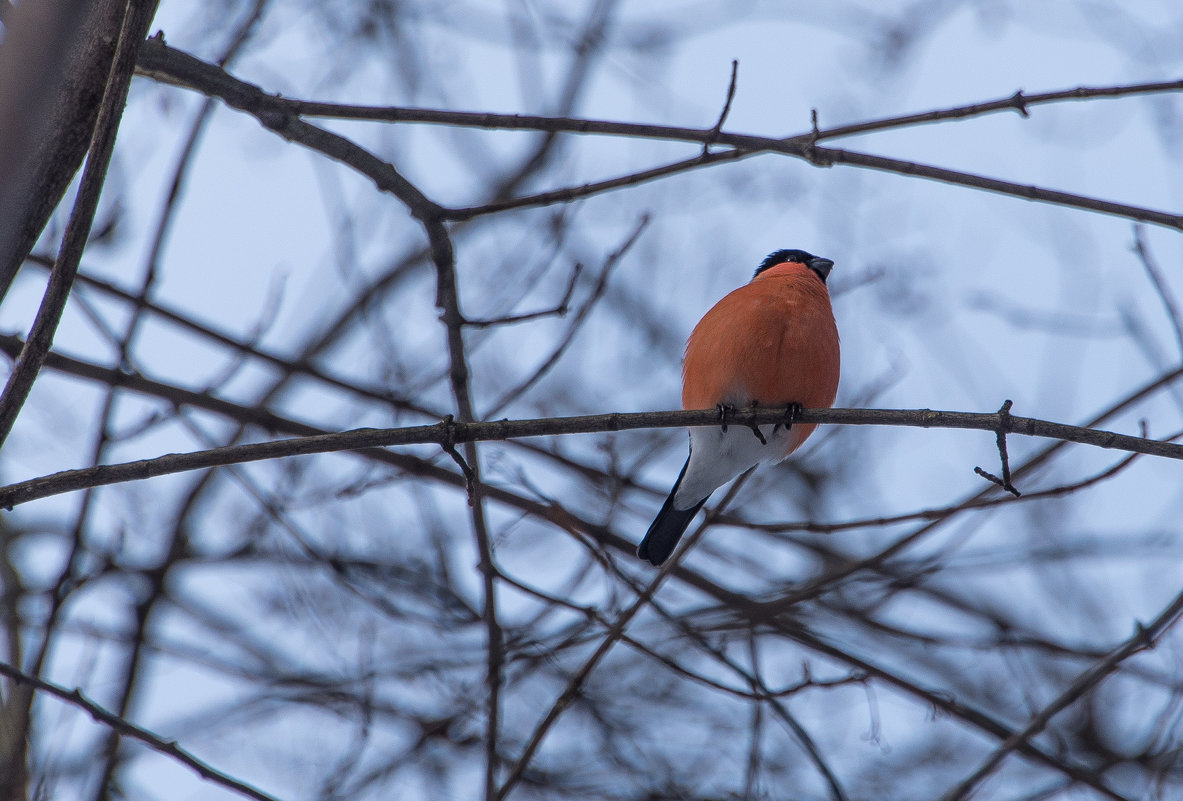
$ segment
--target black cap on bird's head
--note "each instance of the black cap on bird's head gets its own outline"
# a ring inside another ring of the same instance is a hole
[[[805,265],[815,273],[825,283],[829,273],[834,264],[832,260],[815,256],[805,251],[797,249],[783,249],[774,252],[767,256],[757,269],[755,275],[779,264],[791,262]]]

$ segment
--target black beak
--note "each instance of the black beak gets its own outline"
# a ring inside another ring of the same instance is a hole
[[[832,260],[820,257],[812,257],[808,263],[807,266],[816,273],[823,282],[826,282],[828,276],[834,264]]]

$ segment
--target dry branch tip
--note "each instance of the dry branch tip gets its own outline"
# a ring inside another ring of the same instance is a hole
[[[731,63],[731,71],[729,84],[724,104],[720,114],[715,124],[704,139],[702,153],[702,158],[708,156],[710,146],[716,142],[720,135],[724,124],[729,113],[735,96],[737,85],[738,59],[733,59]]]
[[[1027,118],[1031,117],[1027,105],[1027,101],[1021,89],[1015,92],[1010,99],[1010,104],[1022,117]]]
[[[451,457],[461,470],[465,478],[469,506],[475,505],[475,473],[464,458],[455,447],[456,439],[456,424],[453,415],[449,414],[441,420],[440,425],[442,432],[440,446]]]
[[[1011,480],[1011,473],[1007,448],[1006,435],[1011,427],[1011,421],[1010,410],[1013,404],[1012,400],[1006,399],[997,413],[998,422],[996,435],[1002,470],[1002,477],[996,476],[978,466],[974,467],[974,472],[1009,492],[1016,497],[1021,497],[1021,493],[1013,484]]]

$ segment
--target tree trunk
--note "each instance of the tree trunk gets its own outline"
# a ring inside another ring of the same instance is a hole
[[[89,145],[127,2],[123,0],[46,0],[20,4],[12,11],[0,52],[0,301],[5,296],[26,256],[31,250],[82,163]]]

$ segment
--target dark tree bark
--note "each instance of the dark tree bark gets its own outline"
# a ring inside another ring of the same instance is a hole
[[[89,146],[127,2],[123,0],[58,0],[54,2],[23,3],[13,11],[0,52],[0,301],[5,296],[20,267],[80,167]],[[142,35],[146,35],[152,14],[144,14]]]

